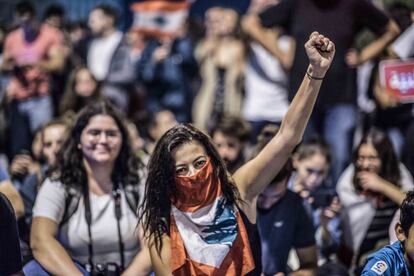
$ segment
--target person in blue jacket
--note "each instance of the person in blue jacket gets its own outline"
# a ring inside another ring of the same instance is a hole
[[[364,276],[375,276],[380,275],[389,276],[394,275],[407,276],[414,275],[414,191],[409,191],[400,208],[401,213],[400,216],[400,220],[396,225],[395,230],[398,240],[398,241],[381,249],[370,256],[369,257],[361,275]]]

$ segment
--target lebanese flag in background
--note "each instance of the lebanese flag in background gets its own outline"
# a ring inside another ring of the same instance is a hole
[[[147,35],[161,38],[166,37],[174,37],[182,28],[187,18],[190,5],[189,1],[183,0],[179,1],[175,0],[147,0],[132,4],[131,8],[134,14],[133,29]]]

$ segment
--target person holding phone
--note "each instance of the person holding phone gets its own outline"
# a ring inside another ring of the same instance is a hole
[[[342,231],[340,223],[340,212],[341,206],[337,195],[329,180],[329,173],[331,165],[331,155],[329,147],[322,139],[310,139],[299,146],[294,153],[292,158],[295,171],[289,179],[289,188],[294,191],[300,194],[304,200],[309,213],[311,214],[316,231],[316,239],[321,259],[328,260],[333,257],[340,243],[342,235]]]

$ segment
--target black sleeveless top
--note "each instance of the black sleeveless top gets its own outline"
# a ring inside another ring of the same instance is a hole
[[[255,269],[246,275],[251,276],[260,276],[261,274],[262,269],[261,260],[261,244],[258,230],[257,225],[250,222],[248,218],[240,208],[238,208],[240,213],[247,232],[251,250],[252,250],[252,253],[255,265]]]

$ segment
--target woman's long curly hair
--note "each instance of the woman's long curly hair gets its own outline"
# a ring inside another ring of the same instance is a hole
[[[176,198],[177,193],[177,189],[175,181],[175,161],[173,158],[173,151],[182,145],[194,141],[199,142],[204,148],[211,161],[214,169],[214,173],[219,177],[223,194],[229,204],[240,202],[240,198],[239,193],[225,166],[224,162],[219,155],[211,141],[210,137],[190,124],[179,124],[165,133],[158,142],[148,164],[148,177],[146,183],[146,188],[145,195],[140,217],[140,223],[142,223],[144,231],[146,237],[151,237],[156,246],[156,250],[160,253],[162,245],[162,234],[169,234],[169,227],[171,206]]]
[[[355,171],[353,179],[354,186],[358,189],[360,189],[358,182],[357,175],[357,161],[360,149],[362,145],[368,144],[373,146],[373,148],[378,152],[378,157],[381,161],[381,166],[378,175],[384,179],[397,186],[400,186],[401,174],[399,167],[399,160],[395,152],[391,141],[386,133],[376,128],[371,128],[363,137],[361,141],[355,150],[353,156],[353,163],[355,167]]]
[[[109,103],[105,101],[100,101],[87,105],[79,112],[57,157],[57,164],[53,171],[52,177],[55,180],[60,181],[63,185],[84,191],[87,187],[87,172],[83,161],[84,157],[82,151],[79,147],[81,134],[89,122],[92,117],[99,115],[107,115],[114,119],[120,131],[122,138],[122,144],[111,175],[112,181],[115,186],[120,185],[123,187],[126,185],[138,185],[139,181],[139,170],[142,166],[141,162],[134,154],[130,145],[130,140],[122,117],[115,108]]]

